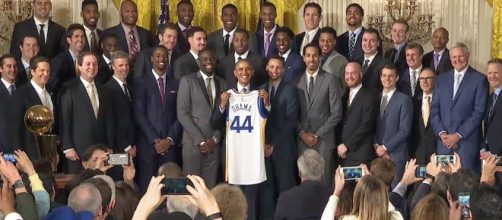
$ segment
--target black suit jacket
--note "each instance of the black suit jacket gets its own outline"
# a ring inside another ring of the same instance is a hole
[[[57,91],[68,81],[76,77],[76,70],[75,63],[68,49],[67,51],[61,53],[55,57],[51,61],[51,75],[48,83],[48,87],[52,89],[52,91]]]
[[[89,40],[86,35],[85,38],[85,42],[84,46],[83,51],[90,51],[90,44]],[[97,50],[96,55],[101,54],[102,52],[100,45],[100,43],[99,41],[95,42],[97,43]],[[102,29],[101,31],[100,29],[96,28],[96,31],[98,35],[98,39],[101,40],[102,33]]]
[[[98,63],[99,71],[95,79],[97,83],[104,84],[109,81],[112,77],[114,73],[113,69],[110,69],[109,65],[108,67],[108,64],[103,57],[103,55],[100,55],[98,59]]]
[[[445,48],[445,51],[444,51],[437,68],[435,69],[434,66],[434,50],[424,55],[422,62],[424,67],[429,67],[435,70],[436,74],[439,74],[453,70],[453,66],[452,66],[449,54],[449,50]]]
[[[102,36],[106,36],[112,34],[113,34],[118,37],[119,41],[119,49],[127,53],[129,53],[129,47],[127,43],[127,39],[128,35],[124,30],[121,23],[117,25],[102,31]],[[142,50],[150,47],[153,46],[153,37],[151,33],[147,30],[139,26],[136,26],[139,38],[138,41],[140,44],[140,48],[138,49]]]
[[[276,38],[276,32],[271,36],[271,42],[269,47],[268,50],[267,56],[265,56],[265,49],[264,44],[265,46],[264,35],[264,31],[263,27],[261,27],[255,32],[257,43],[257,54],[258,54],[263,58],[269,57],[270,55],[277,54],[278,52],[276,45],[276,41],[275,36]],[[276,26],[276,31],[277,29],[277,28],[281,28],[277,25]]]
[[[302,45],[305,35],[306,32],[303,32],[295,36],[295,43],[296,49],[299,54],[302,54],[301,49],[302,51]],[[319,39],[320,35],[320,29],[319,29],[314,37],[314,38],[311,42],[318,44]]]
[[[394,48],[393,47],[385,51],[384,56],[386,58],[396,66],[398,67],[400,72],[408,68],[408,65],[406,61],[406,54],[405,49],[406,51],[407,42],[402,48],[398,55],[398,57],[395,61],[391,60],[391,57],[394,52],[393,51]]]
[[[63,51],[64,46],[63,42],[67,42],[64,40],[65,28],[58,24],[50,20],[49,21],[48,31],[46,41],[44,45],[41,44],[39,39],[40,50],[38,55],[45,56],[51,58],[55,57],[58,54]],[[39,36],[34,18],[30,18],[15,24],[11,40],[10,50],[10,54],[14,55],[17,59],[21,57],[21,53],[19,49],[19,45],[22,40],[26,35]]]
[[[373,146],[375,121],[378,107],[377,105],[376,107],[375,96],[368,88],[361,87],[360,89],[353,98],[353,99],[349,108],[348,103],[350,90],[348,88],[347,90],[342,98],[343,108],[343,118],[342,123],[339,124],[339,132],[335,133],[341,134],[341,138],[336,138],[346,146],[348,150],[346,154],[346,158],[343,163],[343,166],[357,166],[363,163],[368,164],[376,157]]]
[[[379,53],[374,57],[368,68],[364,73],[363,80],[363,85],[375,94],[377,94],[381,92],[383,87],[381,83],[380,76],[381,71],[385,65],[389,64],[390,62]],[[364,58],[363,58],[359,61],[362,66],[364,63]]]
[[[96,86],[99,102],[99,108],[97,118],[95,115],[86,88],[80,79],[67,87],[61,98],[61,109],[62,125],[60,133],[62,134],[62,147],[63,151],[72,148],[81,156],[85,150],[91,145],[101,143],[106,145],[111,148],[115,147],[114,126],[114,121],[112,103],[109,92],[102,86],[98,84]]]
[[[414,96],[412,96],[411,84],[410,77],[410,73],[409,68],[406,68],[403,72],[402,70],[399,79],[399,81],[397,83],[397,89],[402,92],[411,97],[416,97],[422,93],[422,90],[419,83],[419,77],[417,77],[416,78],[416,85],[414,91]],[[421,74],[419,73],[418,73],[418,76]]]
[[[502,154],[502,139],[501,135],[502,127],[502,101],[500,95],[497,99],[494,107],[492,111],[492,114],[489,118],[489,112],[492,102],[493,104],[493,100],[494,92],[490,96],[490,97],[486,111],[484,123],[485,133],[486,149],[490,151],[491,153],[499,155]]]
[[[362,43],[362,37],[366,29],[363,26],[361,31],[357,37],[354,47],[354,52],[352,57],[350,57],[349,42],[350,38],[349,33],[349,31],[346,32],[338,36],[336,40],[336,51],[344,56],[350,61],[357,61],[363,58]]]
[[[134,78],[140,77],[141,76],[145,73],[151,72],[152,68],[153,68],[151,64],[151,58],[153,51],[155,47],[151,47],[141,51],[139,55],[136,58],[134,64],[134,73],[133,71]],[[177,48],[174,48],[171,55],[171,59],[169,63],[169,72],[173,72],[173,65],[176,59],[182,55],[184,53],[180,52]]]
[[[411,156],[416,159],[419,165],[426,165],[430,160],[431,155],[436,152],[437,144],[437,135],[432,128],[430,116],[427,125],[424,124],[422,114],[423,93],[419,92],[413,99],[414,110],[413,119],[412,131],[409,144]],[[432,104],[432,98],[431,101]]]
[[[30,81],[28,75],[30,73],[27,73],[25,68],[24,67],[20,58],[16,58],[17,72],[16,80],[16,84],[18,87],[27,83]]]
[[[0,80],[0,151],[2,152],[11,153],[11,149],[10,140],[8,140],[12,137],[7,133],[12,129],[9,129],[8,120],[8,112],[11,107],[10,103],[11,95],[10,95],[8,90]]]
[[[112,98],[111,102],[112,102],[114,122],[115,149],[113,150],[116,152],[123,152],[126,147],[134,145],[135,137],[135,125],[133,119],[131,98],[127,96],[124,92],[123,87],[115,78],[111,78],[104,86],[107,90]],[[128,84],[129,95],[133,94],[132,88]]]
[[[177,42],[175,47],[180,54],[184,54],[188,52],[190,48],[190,46],[187,39],[184,38],[183,33],[180,28],[179,25],[179,23],[176,23],[177,37]]]
[[[237,80],[234,74],[235,64],[235,60],[234,53],[227,55],[219,64],[218,68],[216,73],[226,80],[226,84],[227,88],[232,88],[236,86]],[[252,66],[254,70],[254,75],[252,79],[251,86],[254,87],[258,87],[266,81],[267,77],[264,72],[265,72],[263,62],[263,58],[259,55],[251,51],[250,50],[246,59],[250,61]]]
[[[302,182],[300,185],[293,188],[280,194],[277,203],[275,215],[275,220],[281,220],[285,219],[289,220],[293,219],[314,220],[319,220],[332,192],[330,189],[318,181],[307,180]]]
[[[179,80],[180,79],[185,75],[187,75],[191,73],[196,72],[199,70],[198,62],[197,61],[190,52],[187,52],[176,60],[173,65],[173,71],[175,79]]]

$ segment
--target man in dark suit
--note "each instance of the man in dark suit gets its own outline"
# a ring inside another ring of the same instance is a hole
[[[300,177],[302,181],[300,185],[293,188],[285,192],[281,193],[278,200],[275,215],[275,220],[292,219],[320,219],[323,211],[332,193],[331,187],[327,186],[322,183],[326,163],[321,155],[312,149],[307,149],[298,159],[297,164]]]
[[[39,51],[38,38],[35,36],[25,35],[20,43],[19,47],[21,54],[21,58],[16,58],[17,70],[18,73],[16,79],[16,83],[19,85],[23,85],[29,82],[31,77],[30,66],[30,60],[34,57],[38,55]]]
[[[325,160],[325,172],[324,176],[326,185],[331,186],[334,167],[333,158],[335,147],[335,128],[342,118],[342,113],[341,95],[337,93],[340,89],[336,87],[334,76],[319,68],[321,49],[314,43],[310,43],[304,49],[304,61],[307,67],[306,71],[296,84],[299,91],[298,95],[300,106],[300,120],[297,127],[299,136],[298,147],[300,153],[308,149],[313,149],[319,152]]]
[[[226,81],[227,88],[231,88],[237,83],[237,79],[234,74],[235,64],[240,60],[245,59],[249,61],[252,65],[254,70],[254,74],[252,82],[252,87],[257,87],[261,85],[265,82],[266,78],[264,74],[263,58],[249,49],[249,33],[245,30],[238,29],[234,33],[232,44],[234,49],[234,52],[230,54],[220,61],[217,72],[223,77]]]
[[[336,51],[343,55],[350,61],[357,61],[363,58],[362,42],[362,38],[365,28],[361,25],[364,17],[364,10],[360,4],[354,3],[350,3],[346,8],[346,15],[345,20],[347,24],[349,30],[337,37]]]
[[[303,57],[301,56],[292,48],[293,44],[294,34],[291,29],[285,27],[281,27],[276,30],[276,35],[275,39],[276,45],[278,51],[278,55],[284,58],[284,72],[282,75],[282,79],[286,82],[291,82],[295,80],[303,74],[305,70],[305,64],[303,61]]]
[[[418,81],[422,67],[423,49],[421,45],[414,42],[410,42],[405,48],[406,60],[408,68],[401,70],[398,85],[398,90],[404,93],[412,98],[414,98],[421,95],[422,91]]]
[[[434,31],[433,36],[431,41],[434,48],[432,51],[424,55],[423,62],[424,67],[428,67],[433,68],[438,75],[445,72],[449,71],[453,69],[450,58],[449,51],[446,47],[448,43],[449,39],[449,32],[445,28],[441,27]]]
[[[375,94],[379,94],[382,90],[382,86],[380,78],[380,73],[384,66],[390,63],[387,59],[384,58],[382,54],[378,52],[378,48],[381,43],[380,37],[378,31],[372,28],[368,28],[363,34],[362,47],[364,53],[363,58],[359,61],[362,66],[363,70],[363,85]]]
[[[337,86],[340,90],[337,92],[342,95],[345,91],[344,71],[347,60],[344,56],[335,51],[335,47],[337,43],[336,40],[337,35],[336,30],[330,27],[324,27],[320,29],[319,45],[321,49],[321,59],[320,68],[325,71],[332,74],[337,82]]]
[[[393,43],[393,47],[384,52],[384,57],[391,61],[399,69],[397,70],[402,71],[407,68],[405,49],[407,44],[409,27],[408,23],[402,19],[398,19],[392,23],[391,30],[391,36]]]
[[[15,57],[9,54],[7,54],[0,57],[0,74],[1,76],[0,81],[2,82],[0,85],[0,152],[12,153],[10,141],[11,137],[8,133],[10,132],[8,118],[9,120],[8,113],[10,106],[10,100],[16,89],[17,85],[16,79],[18,75]]]
[[[480,125],[485,113],[488,95],[488,84],[485,76],[469,66],[469,52],[467,46],[462,43],[456,43],[450,50],[450,55],[454,69],[444,74],[438,76],[435,89],[433,93],[431,119],[432,126],[435,132],[440,138],[438,142],[437,154],[451,154],[456,151],[460,156],[463,168],[471,169],[479,172],[480,164],[479,156],[481,145],[481,129]]]
[[[224,27],[213,32],[208,35],[208,47],[216,54],[218,62],[225,57],[233,53],[234,49],[232,44],[235,31],[239,29],[240,30],[244,30],[237,27],[239,16],[237,7],[230,3],[223,6],[222,9],[221,21]],[[256,52],[257,45],[255,35],[254,33],[250,34],[249,41],[249,49],[254,52]]]
[[[168,50],[168,62],[169,70],[172,71],[173,69],[173,64],[176,59],[183,54],[176,48],[178,39],[184,39],[176,33],[177,26],[175,24],[168,22],[169,23],[159,25],[158,32],[157,36],[159,41],[159,45],[165,46]],[[154,47],[143,49],[137,57],[134,63],[134,78],[138,78],[152,69],[150,58],[152,54]]]
[[[188,40],[188,36],[191,28],[193,28],[192,23],[194,15],[193,3],[189,0],[182,0],[178,2],[176,10],[176,14],[178,18],[178,22],[175,24],[177,35],[177,40],[175,44],[176,51],[180,51],[180,54],[184,54],[189,51],[190,47]]]
[[[32,5],[33,7],[33,17],[15,24],[11,39],[10,52],[13,55],[18,58],[21,56],[18,46],[25,35],[38,36],[38,40],[40,48],[40,55],[53,58],[63,50],[62,41],[64,34],[65,28],[58,24],[52,21],[49,17],[52,7],[51,0],[34,0]]]
[[[377,109],[375,105],[375,95],[369,90],[361,85],[363,76],[362,68],[358,62],[349,62],[345,68],[345,80],[348,90],[342,98],[343,108],[343,116],[342,122],[339,127],[340,143],[337,147],[337,154],[342,160],[342,166],[357,166],[363,163],[368,165],[376,156],[373,149],[374,131],[375,120]]]
[[[258,28],[256,33],[257,47],[257,53],[261,55],[264,59],[270,56],[277,53],[276,43],[275,39],[275,35],[278,27],[279,27],[276,23],[276,19],[277,15],[276,8],[274,4],[270,2],[266,2],[261,5],[260,11],[260,21],[262,26]]]
[[[17,89],[11,99],[9,111],[9,117],[12,134],[11,150],[17,149],[21,149],[25,151],[31,160],[39,159],[41,155],[37,147],[34,135],[25,128],[24,121],[24,115],[27,109],[35,105],[44,105],[54,112],[55,105],[54,105],[50,95],[46,89],[46,85],[50,77],[50,62],[48,58],[42,57],[35,57],[30,62],[32,78],[30,82]]]
[[[413,98],[414,110],[412,133],[410,140],[410,154],[417,160],[417,164],[422,165],[429,164],[431,155],[436,152],[437,147],[437,138],[435,133],[432,128],[431,123],[430,116],[433,90],[435,85],[436,74],[429,68],[424,68],[419,76],[420,87],[422,91]]]
[[[141,192],[145,192],[149,182],[152,176],[156,175],[158,167],[167,162],[174,162],[179,164],[178,151],[182,129],[177,119],[176,108],[176,103],[178,87],[178,80],[174,79],[173,74],[167,74],[167,60],[168,52],[165,47],[158,45],[153,51],[151,59],[153,70],[148,74],[144,74],[141,78],[136,81],[133,99],[134,118],[138,129],[137,134],[137,147],[138,177],[138,184]]]
[[[408,140],[411,130],[413,119],[413,106],[411,98],[403,93],[397,91],[396,86],[399,79],[398,70],[396,67],[391,64],[386,66],[382,69],[381,78],[383,89],[378,98],[379,106],[379,113],[377,117],[376,126],[375,143],[374,147],[377,156],[390,159],[396,163],[396,176],[392,184],[392,189],[397,185],[404,173],[405,168],[405,164],[409,157]]]
[[[77,59],[77,66],[80,77],[73,82],[69,87],[67,87],[61,97],[61,120],[62,148],[65,156],[68,160],[67,168],[69,173],[79,173],[82,169],[82,165],[80,162],[80,157],[88,147],[94,144],[101,143],[113,148],[115,145],[114,133],[113,108],[109,92],[99,84],[95,84],[94,79],[97,74],[98,68],[98,64],[97,57],[90,52],[82,52]]]
[[[190,45],[190,50],[186,53],[177,59],[174,63],[173,72],[175,79],[179,80],[184,76],[198,71],[199,67],[197,61],[199,52],[206,48],[207,42],[206,34],[203,28],[197,26],[192,28],[189,32],[188,40]]]
[[[136,3],[134,1],[126,0],[121,3],[120,9],[121,23],[113,27],[107,29],[103,31],[102,35],[105,36],[111,34],[113,34],[117,36],[119,40],[119,48],[123,51],[127,52],[133,60],[137,56],[142,49],[148,48],[153,45],[153,38],[150,32],[143,28],[136,25],[138,17],[138,11]]]
[[[186,174],[192,174],[200,176],[204,179],[208,187],[214,187],[217,182],[218,169],[220,162],[220,143],[223,138],[221,131],[211,128],[210,123],[211,115],[214,108],[214,104],[218,102],[219,94],[225,90],[225,83],[223,79],[215,74],[216,66],[216,58],[213,52],[208,49],[205,49],[199,53],[199,71],[191,74],[187,75],[181,79],[177,99],[177,110],[178,118],[184,130],[182,143],[183,169]]]
[[[100,17],[100,14],[96,0],[83,0],[82,3],[81,16],[83,20],[83,26],[85,30],[85,42],[84,46],[83,51],[90,51],[96,54],[102,53],[101,52],[99,45],[101,33],[101,30],[97,28],[97,24]]]
[[[66,40],[69,46],[69,48],[55,57],[51,61],[51,77],[49,81],[48,86],[53,92],[57,93],[63,86],[68,81],[72,79],[77,78],[76,70],[76,66],[77,58],[82,51],[85,43],[85,31],[83,26],[79,24],[73,24],[68,27],[66,34]]]
[[[296,47],[299,53],[303,56],[303,48],[308,44],[312,42],[318,43],[319,39],[319,29],[320,29],[319,25],[322,18],[322,9],[320,5],[314,2],[310,2],[305,4],[303,12],[303,18],[305,25],[306,31],[296,35],[295,39]]]
[[[114,74],[114,72],[112,66],[112,53],[118,50],[118,37],[112,34],[104,36],[103,36],[100,43],[100,48],[103,52],[99,58],[98,62],[99,70],[98,74],[95,79],[97,83],[104,84],[110,80]]]

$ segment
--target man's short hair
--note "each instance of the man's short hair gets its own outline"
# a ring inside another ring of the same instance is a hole
[[[76,30],[80,30],[84,32],[85,35],[85,30],[83,26],[83,25],[75,23],[76,24],[70,24],[67,29],[65,34],[66,38],[71,38]]]
[[[276,54],[275,54],[273,55],[272,55],[268,58],[267,63],[267,65],[269,61],[273,59],[278,60],[282,63],[283,67],[284,65],[284,63],[285,61],[283,57]]]
[[[405,31],[408,32],[409,32],[409,25],[405,20],[401,19],[399,19],[395,20],[393,23],[392,21],[392,26],[395,24],[401,24],[405,26]]]
[[[360,12],[363,17],[364,15],[364,10],[361,5],[360,5],[356,3],[353,3],[349,4],[346,8],[346,13],[348,12],[349,8],[353,7],[357,8]]]
[[[370,173],[374,176],[378,178],[383,181],[386,186],[390,186],[393,181],[396,174],[396,164],[392,161],[388,159],[384,158],[377,158],[372,161],[370,165]]]
[[[278,33],[286,33],[286,35],[287,35],[292,39],[296,38],[295,37],[294,33],[290,28],[286,27],[278,27],[276,30],[276,37]]]
[[[214,196],[223,216],[223,219],[247,219],[247,201],[245,195],[239,187],[230,185],[228,184],[222,183],[212,188],[211,192]]]
[[[424,50],[422,46],[422,45],[415,42],[411,42],[409,43],[408,43],[405,49],[406,50],[416,49],[418,50],[420,55],[423,55],[424,54]]]
[[[454,202],[458,200],[458,194],[462,192],[471,193],[471,195],[473,191],[479,184],[479,176],[471,170],[461,168],[457,172],[452,174],[451,179],[448,190]]]
[[[325,168],[324,165],[325,164],[324,160],[320,154],[314,150],[312,149],[308,149],[303,152],[303,154],[297,159],[297,164],[301,178],[304,180],[308,180],[321,181],[323,177]]]
[[[248,40],[249,38],[249,32],[247,30],[243,29],[236,29],[234,33],[234,37],[235,35],[235,34],[239,33],[244,34],[247,38]]]
[[[317,42],[312,42],[308,44],[303,48],[303,54],[307,53],[306,52],[306,49],[310,47],[315,48],[320,56],[321,54],[321,49],[318,44]]]
[[[260,8],[261,8],[261,9],[265,7],[269,7],[273,8],[273,11],[276,12],[276,6],[271,2],[267,1],[263,3]]]
[[[50,64],[50,59],[46,57],[42,56],[36,56],[32,58],[31,57],[30,63],[30,67],[32,70],[36,70],[38,68],[38,64],[42,62],[46,62],[46,63]]]
[[[160,24],[158,27],[157,35],[161,35],[165,33],[166,29],[167,31],[168,29],[177,31],[176,24],[175,24],[171,22],[168,22],[164,24]]]
[[[470,198],[470,206],[473,219],[488,220],[498,220],[502,219],[502,196],[497,190],[492,187],[482,183],[474,189]]]
[[[23,36],[21,41],[19,41],[19,46],[20,46],[22,47],[24,43],[24,40],[27,38],[32,38],[36,40],[37,42],[37,46],[38,44],[38,37],[34,35],[30,34]]]
[[[179,7],[184,4],[189,5],[193,7],[193,5],[191,1],[189,0],[180,0],[177,5],[176,8],[177,11]]]
[[[81,11],[83,11],[86,6],[89,5],[96,5],[94,6],[98,7],[98,4],[96,0],[83,0],[81,6]]]
[[[111,200],[115,200],[116,194],[115,183],[113,179],[110,176],[106,175],[97,175],[91,178],[96,178],[101,179],[106,182],[109,187],[110,187],[111,191]]]
[[[95,144],[90,146],[86,149],[85,150],[81,156],[82,161],[87,161],[91,158],[93,153],[97,150],[101,150],[105,152],[106,152],[110,149],[108,147],[102,144]]]
[[[385,69],[393,71],[397,78],[399,75],[399,68],[395,65],[391,63],[389,64],[384,65],[384,67],[383,67],[381,72],[380,73],[381,76],[384,68]]]
[[[461,48],[464,52],[465,54],[469,55],[470,53],[468,48],[467,45],[461,42],[458,42],[454,44],[450,49],[450,54],[451,52],[454,48]]]
[[[103,213],[104,212],[110,212],[109,208],[112,201],[111,194],[111,189],[109,185],[102,179],[98,178],[91,178],[86,180],[82,183],[89,183],[94,185],[98,190],[101,196],[102,201],[101,205]]]
[[[115,60],[120,59],[127,59],[130,64],[129,56],[128,54],[121,50],[116,50],[118,51],[113,51],[111,54],[111,63],[114,64],[115,62]]]
[[[3,67],[5,63],[5,60],[8,59],[12,59],[16,60],[14,56],[10,54],[3,54],[5,55],[0,56],[0,67]]]
[[[196,32],[204,32],[202,33],[206,34],[205,30],[202,27],[198,26],[193,26],[188,32],[188,37],[193,37]]]
[[[229,9],[234,9],[237,13],[238,15],[238,8],[233,4],[229,3],[225,5],[224,5],[221,10],[222,14],[224,10]]]
[[[498,58],[492,58],[494,59],[489,60],[487,64],[498,64],[502,65],[502,59]]]
[[[77,58],[77,64],[78,66],[82,66],[83,62],[83,59],[87,56],[94,56],[97,60],[97,55],[94,53],[90,51],[83,51],[85,52],[81,52]]]
[[[303,12],[303,15],[305,15],[306,9],[309,8],[313,8],[317,9],[317,10],[319,14],[319,16],[322,16],[322,9],[320,5],[314,2],[309,2],[305,4]]]
[[[76,212],[84,211],[88,211],[92,212],[95,217],[98,214],[101,208],[102,202],[102,198],[100,192],[97,187],[93,184],[89,183],[82,183],[71,191],[68,198],[68,205]]]
[[[165,177],[172,178],[177,178],[182,177],[182,171],[180,167],[180,166],[175,163],[171,162],[167,162],[160,166],[158,170],[158,176],[164,175]]]
[[[110,38],[113,38],[117,40],[117,41],[119,40],[117,36],[118,35],[112,34],[107,34],[103,36],[100,40],[100,44],[104,44],[102,43],[104,42]]]
[[[334,36],[335,41],[337,37],[337,33],[335,29],[331,27],[327,26],[322,28],[319,31],[320,34],[325,33],[332,34],[330,35]]]
[[[381,42],[381,38],[379,33],[378,30],[377,30],[373,28],[367,28],[364,32],[363,34],[372,34],[376,35],[378,43],[379,42]]]

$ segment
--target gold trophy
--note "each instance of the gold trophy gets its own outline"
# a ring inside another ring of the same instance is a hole
[[[58,151],[57,136],[52,134],[44,134],[50,131],[54,122],[54,115],[52,111],[47,107],[42,105],[36,105],[29,108],[26,112],[24,116],[24,122],[27,129],[34,134],[39,154],[43,158],[50,159],[53,171],[56,171],[57,167],[58,159]]]

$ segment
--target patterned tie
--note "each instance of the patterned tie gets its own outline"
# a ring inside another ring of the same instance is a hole
[[[497,100],[498,96],[497,94],[493,93],[493,97],[491,101],[489,112],[489,113],[488,117],[491,118],[493,111],[494,108]]]
[[[224,42],[224,46],[225,56],[228,55],[229,50],[230,38],[230,34],[227,33],[225,36]]]
[[[46,25],[42,24],[39,24],[40,27],[39,36],[40,47],[44,47],[46,42],[45,37],[44,26]]]
[[[97,51],[97,43],[96,36],[94,32],[95,31],[91,31],[90,38],[91,38],[90,42],[91,52],[92,52],[96,53]]]
[[[461,77],[462,77],[460,73],[455,73],[454,85],[453,98],[455,98],[455,96],[458,90],[459,86],[461,82]]]
[[[390,59],[390,61],[394,63],[395,64],[396,64],[398,55],[398,53],[397,49],[393,48]]]
[[[15,87],[13,84],[9,86],[9,95],[13,95],[15,91]]]
[[[427,96],[425,96],[424,108],[422,114],[422,116],[425,127],[427,127],[427,125],[429,120],[430,114],[431,102],[431,98],[428,94]]]
[[[440,55],[441,54],[438,53],[434,54],[434,68],[436,71],[440,62]]]
[[[363,66],[363,71],[366,72],[369,66],[370,59],[369,61],[369,59],[365,59]]]
[[[192,28],[186,28],[186,29],[182,31],[183,36],[184,40],[186,46],[189,47],[188,39],[189,33],[191,29]]]
[[[300,52],[303,57],[304,53],[303,55],[303,49],[306,45],[310,43],[310,35],[307,33],[305,33],[304,39],[302,44]]]
[[[349,44],[349,55],[351,60],[353,59],[354,51],[354,49],[356,41],[356,35],[357,34],[353,33],[351,35],[350,33]]]
[[[416,70],[412,71],[412,72],[410,76],[411,90],[412,97],[413,97],[415,93],[415,89],[417,84],[416,75]]]
[[[95,86],[92,82],[88,87],[88,94],[90,98],[91,103],[94,113],[94,114],[97,119],[98,111],[98,106],[96,97]]]
[[[383,118],[386,107],[388,103],[388,100],[387,95],[384,95],[382,98],[380,108],[380,117]]]
[[[269,32],[265,34],[266,38],[264,44],[264,53],[265,57],[268,55],[269,49],[270,46],[272,33],[270,32]]]
[[[162,77],[160,77],[157,79],[159,88],[159,93],[161,101],[162,106],[164,106],[164,94],[165,90],[164,85],[164,81]]]
[[[130,94],[126,83],[123,83],[123,87],[124,93],[130,100]]]
[[[130,56],[134,59],[139,52],[138,42],[137,41],[135,36],[134,31],[132,28],[131,31],[129,33],[129,52]]]
[[[313,95],[312,92],[313,94],[314,82],[314,77],[312,76],[310,76],[308,91],[309,100],[311,100]]]
[[[212,77],[208,77],[207,79],[206,77],[206,87],[209,100],[209,103],[212,110],[214,106],[214,99],[212,89],[213,91],[212,81]]]

